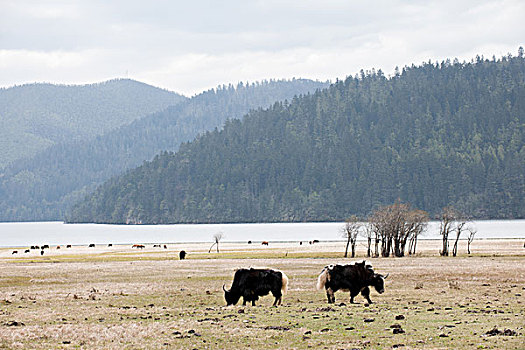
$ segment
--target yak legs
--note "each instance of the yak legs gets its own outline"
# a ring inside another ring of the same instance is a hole
[[[370,298],[370,290],[367,285],[367,287],[362,288],[360,292],[362,296],[366,299],[369,304],[372,304],[372,302]],[[351,291],[350,294],[350,303],[354,303],[354,297],[358,295],[359,293],[359,291],[355,292]]]

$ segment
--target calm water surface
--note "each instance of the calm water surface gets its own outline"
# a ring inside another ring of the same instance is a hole
[[[48,244],[53,245],[61,245],[65,244],[82,245],[90,243],[102,244],[107,243],[119,244],[138,243],[212,242],[214,234],[220,232],[224,234],[223,241],[235,242],[252,240],[253,241],[306,241],[315,239],[327,241],[342,240],[341,231],[344,223],[282,223],[260,224],[210,224],[188,225],[112,225],[90,224],[65,224],[61,222],[26,222],[22,223],[0,223],[0,247],[13,247]],[[477,231],[476,238],[525,238],[525,220],[489,220],[487,221],[476,221],[471,224]],[[439,238],[439,223],[431,222],[421,239],[434,239]]]

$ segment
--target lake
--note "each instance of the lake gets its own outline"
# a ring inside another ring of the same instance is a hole
[[[81,245],[92,243],[101,244],[109,243],[118,244],[141,243],[168,243],[213,242],[213,235],[220,232],[224,234],[223,241],[233,242],[254,241],[306,241],[316,239],[324,241],[333,241],[342,240],[341,231],[344,223],[288,223],[234,224],[189,224],[167,225],[113,225],[91,224],[65,224],[61,222],[24,222],[20,223],[0,223],[0,247],[20,247],[45,244],[54,245],[62,245],[66,244]],[[485,220],[470,223],[477,231],[476,238],[525,238],[525,220]],[[426,231],[420,239],[439,239],[439,222],[430,222]]]

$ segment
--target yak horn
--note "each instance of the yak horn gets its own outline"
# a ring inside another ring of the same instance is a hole
[[[386,279],[389,275],[389,273],[387,273],[387,275],[382,278]]]

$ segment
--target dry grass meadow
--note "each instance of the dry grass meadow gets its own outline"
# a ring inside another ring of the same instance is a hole
[[[139,251],[127,246],[59,249],[52,247],[42,256],[35,251],[13,254],[11,249],[0,249],[0,349],[53,349],[58,348],[123,349],[307,349],[525,349],[525,251],[522,240],[478,240],[473,243],[471,256],[466,255],[465,242],[461,242],[459,257],[438,257],[439,241],[421,241],[416,257],[369,259],[377,273],[390,273],[384,294],[371,293],[373,304],[365,305],[362,297],[356,297],[357,304],[349,304],[348,293],[336,292],[336,303],[328,305],[324,292],[315,290],[316,278],[324,266],[331,263],[346,263],[363,259],[364,249],[360,243],[357,259],[343,259],[344,242],[322,242],[318,244],[272,243],[268,246],[227,243],[221,244],[221,253],[208,253],[209,244],[169,244],[167,249],[153,248],[151,244]],[[291,284],[280,308],[271,307],[273,296],[262,297],[257,306],[225,307],[222,289],[223,282],[229,287],[235,268],[262,266],[280,269],[288,275]],[[177,254],[182,248],[190,254],[181,262]]]

